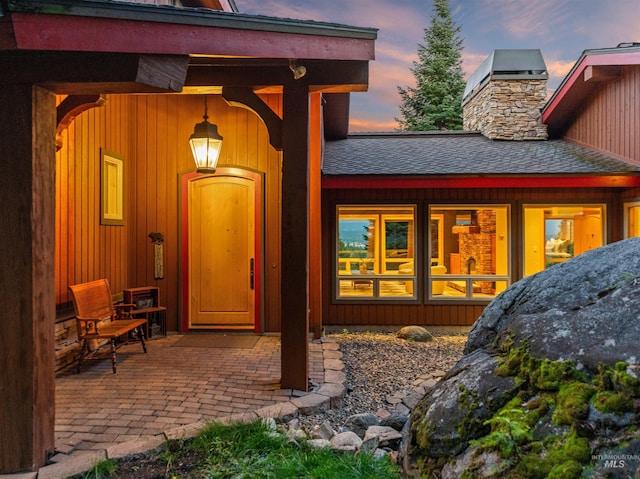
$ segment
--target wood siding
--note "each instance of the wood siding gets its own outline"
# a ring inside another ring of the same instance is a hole
[[[576,118],[566,132],[564,138],[603,152],[610,153],[615,156],[633,161],[640,166],[640,136],[636,133],[640,132],[640,65],[622,67],[623,74],[620,80],[608,82],[603,82],[601,87],[595,91],[576,114]]]
[[[335,209],[337,204],[383,204],[402,203],[418,205],[418,234],[423,237],[425,228],[423,219],[430,204],[511,204],[511,260],[512,282],[521,277],[521,257],[522,232],[521,212],[524,204],[584,203],[606,203],[606,235],[608,243],[621,240],[623,227],[621,195],[625,193],[624,189],[586,188],[582,189],[568,188],[538,189],[452,189],[389,189],[367,190],[347,189],[323,190],[323,325],[365,326],[370,325],[393,326],[403,325],[450,326],[471,325],[483,311],[485,304],[435,301],[422,304],[388,304],[383,301],[355,303],[337,302],[333,300],[334,256],[333,246],[335,242]],[[638,189],[626,191],[630,197],[638,193]],[[424,242],[419,239],[417,247],[425,249]]]
[[[167,330],[176,332],[179,323],[180,269],[179,174],[195,169],[188,141],[195,124],[203,120],[203,97],[198,95],[110,95],[104,107],[92,109],[79,115],[63,133],[63,146],[57,155],[56,224],[56,304],[63,305],[70,301],[67,289],[69,285],[105,277],[109,279],[114,294],[130,287],[159,286],[162,306],[167,306]],[[217,124],[224,139],[219,165],[248,168],[265,173],[264,214],[265,222],[264,265],[278,265],[280,260],[280,154],[269,145],[266,128],[260,119],[248,110],[228,106],[219,95],[209,95],[207,99],[210,121]],[[123,157],[125,166],[125,226],[100,226],[100,151],[102,147]],[[266,267],[264,271],[264,303],[265,331],[276,331],[279,327],[279,268]],[[153,244],[147,235],[153,231],[164,235],[164,279],[155,280]],[[262,98],[277,114],[281,114],[281,95],[267,95]]]

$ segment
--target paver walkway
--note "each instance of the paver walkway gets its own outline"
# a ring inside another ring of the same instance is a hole
[[[85,361],[79,375],[74,369],[56,377],[56,417],[55,428],[57,456],[52,459],[58,463],[41,469],[39,473],[12,475],[17,478],[48,478],[65,477],[63,472],[83,467],[70,465],[75,459],[90,466],[110,451],[109,457],[139,452],[161,444],[166,438],[168,431],[200,426],[207,421],[245,414],[282,404],[295,408],[305,408],[305,401],[314,404],[312,396],[319,397],[328,404],[330,398],[280,388],[280,337],[262,335],[252,349],[229,348],[179,347],[174,345],[182,336],[175,335],[149,341],[146,355],[136,342],[119,348],[117,374],[112,373],[110,359]],[[310,360],[309,371],[310,381],[316,390],[326,382],[323,349],[336,350],[333,345],[312,342],[309,346]]]

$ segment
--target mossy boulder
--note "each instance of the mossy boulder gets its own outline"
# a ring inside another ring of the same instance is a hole
[[[422,477],[467,477],[458,475],[462,471],[470,477],[522,477],[541,478],[602,477],[599,471],[612,464],[605,461],[616,451],[628,452],[621,474],[632,473],[640,466],[640,455],[633,453],[640,445],[640,368],[638,312],[640,308],[640,238],[634,238],[585,253],[514,284],[489,305],[473,327],[462,360],[424,396],[413,411],[401,454],[406,471]]]
[[[457,454],[466,449],[469,441],[488,429],[484,424],[492,415],[494,411],[502,406],[510,398],[503,392],[516,390],[515,378],[493,375],[498,360],[482,351],[478,351],[465,357],[437,384],[443,387],[434,387],[413,410],[411,423],[418,448],[428,451],[435,458],[452,453]]]

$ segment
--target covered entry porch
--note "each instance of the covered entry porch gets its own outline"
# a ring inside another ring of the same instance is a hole
[[[276,152],[282,176],[276,183],[280,197],[277,247],[272,253],[279,259],[268,266],[276,271],[277,307],[271,311],[281,332],[280,387],[307,390],[309,375],[308,334],[312,323],[319,329],[319,293],[315,303],[312,292],[321,287],[308,277],[312,268],[319,270],[319,257],[311,260],[308,252],[321,250],[309,245],[314,224],[310,220],[309,209],[319,207],[319,186],[315,200],[313,181],[319,182],[319,161],[322,127],[321,95],[365,90],[376,31],[311,23],[186,8],[76,0],[60,1],[0,1],[4,16],[0,28],[1,109],[12,114],[0,134],[0,200],[6,213],[0,218],[0,247],[5,259],[0,264],[0,308],[3,326],[0,382],[3,400],[0,414],[0,474],[39,469],[55,449],[54,328],[57,308],[70,284],[108,277],[115,291],[149,284],[144,274],[145,255],[136,253],[131,225],[139,224],[151,231],[158,231],[153,220],[128,217],[125,226],[102,226],[92,221],[101,201],[96,184],[76,184],[69,178],[76,203],[87,205],[87,224],[70,229],[65,221],[56,221],[56,200],[61,178],[56,178],[56,137],[83,115],[89,119],[81,141],[72,148],[74,157],[99,179],[99,167],[91,162],[108,134],[103,123],[91,122],[103,96],[136,95],[143,99],[181,95],[222,95],[224,101],[248,109],[267,125],[269,148]],[[130,180],[145,178],[153,188],[140,203],[125,210],[132,214],[155,197],[177,210],[177,172],[186,169],[188,144],[175,144],[176,172],[157,164],[159,145],[167,140],[167,129],[161,127],[171,120],[192,130],[193,120],[173,115],[147,129],[123,128],[110,139],[134,154],[128,155]],[[82,236],[89,230],[84,248],[67,251],[77,265],[95,265],[95,270],[78,266],[70,276],[60,276],[56,269],[59,241]],[[167,315],[177,322],[179,274],[160,285],[166,298],[174,298]],[[290,67],[292,58],[306,66],[306,76],[296,79]],[[277,112],[262,100],[261,94],[277,95]],[[165,243],[178,263],[179,240]],[[123,119],[136,110],[131,105],[120,112]],[[154,110],[147,105],[141,112],[146,118]],[[151,163],[157,180],[148,179]],[[139,193],[131,185],[126,193]],[[175,184],[164,175],[175,175]]]

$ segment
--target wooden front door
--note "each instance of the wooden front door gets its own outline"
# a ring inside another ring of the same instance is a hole
[[[194,178],[188,185],[188,329],[259,329],[258,296],[259,241],[257,241],[256,213],[259,209],[256,181],[250,178],[236,176],[219,175]]]

